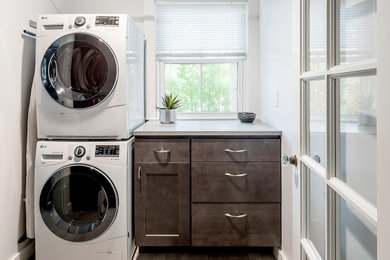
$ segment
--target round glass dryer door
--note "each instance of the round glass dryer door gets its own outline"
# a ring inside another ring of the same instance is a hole
[[[40,210],[43,220],[47,226],[54,234],[63,239],[74,242],[79,242],[91,240],[99,236],[108,229],[115,219],[118,209],[118,198],[116,190],[113,184],[105,174],[96,168],[86,165],[74,165],[65,167],[55,172],[45,184],[41,192],[40,199]]]
[[[118,69],[116,57],[109,46],[101,39],[93,35],[82,33],[75,33],[63,36],[50,45],[45,54],[42,60],[41,67],[41,76],[42,82],[51,97],[59,103],[67,107],[80,109],[92,107],[105,100],[112,92],[116,85],[117,79]]]

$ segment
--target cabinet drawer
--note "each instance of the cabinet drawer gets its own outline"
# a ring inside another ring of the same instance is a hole
[[[195,161],[280,161],[280,139],[194,139],[192,142],[192,160]]]
[[[193,203],[192,210],[192,246],[280,246],[281,233],[280,224],[280,203],[213,203]]]
[[[189,162],[190,157],[189,154],[189,139],[136,139],[135,144],[135,162],[157,162],[161,163],[178,162]]]
[[[280,202],[280,163],[276,162],[227,162],[222,164],[213,162],[197,162],[192,164],[192,201],[195,202]]]

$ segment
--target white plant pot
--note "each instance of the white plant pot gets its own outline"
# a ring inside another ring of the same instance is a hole
[[[175,122],[176,118],[176,109],[159,109],[160,113],[160,114],[159,118],[161,123],[167,124]]]

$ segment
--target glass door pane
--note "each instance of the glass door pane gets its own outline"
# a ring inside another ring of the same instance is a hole
[[[339,110],[338,119],[339,128],[338,137],[338,153],[337,157],[338,163],[338,171],[335,175],[376,206],[377,177],[376,172],[376,157],[377,138],[376,134],[377,130],[376,125],[376,76],[367,76],[365,77],[359,77],[343,78],[336,80]]]
[[[337,43],[336,58],[337,64],[341,64],[351,62],[374,58],[376,57],[376,0],[337,0],[336,6],[338,19],[337,28]]]
[[[308,154],[318,163],[325,167],[326,159],[326,93],[325,80],[307,81],[307,89],[309,101],[308,108],[308,120],[309,134],[307,142],[307,146]]]
[[[371,223],[366,220],[349,204],[345,200],[338,196],[336,196],[336,203],[337,207],[336,212],[337,216],[336,221],[336,260],[372,260],[377,259],[377,235],[376,228]]]
[[[307,196],[306,200],[307,210],[306,224],[307,234],[307,238],[312,241],[317,251],[324,260],[325,258],[325,236],[326,196],[325,190],[326,185],[318,175],[309,169],[307,171]]]
[[[308,63],[307,70],[312,71],[325,70],[326,66],[325,62],[326,52],[326,0],[308,0],[309,14],[309,18],[308,43],[309,47],[308,52]]]

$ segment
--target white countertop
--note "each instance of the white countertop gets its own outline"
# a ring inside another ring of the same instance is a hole
[[[171,124],[163,124],[156,120],[151,120],[147,122],[134,131],[134,136],[280,136],[282,132],[257,119],[252,123],[242,123],[238,120],[178,120]]]

